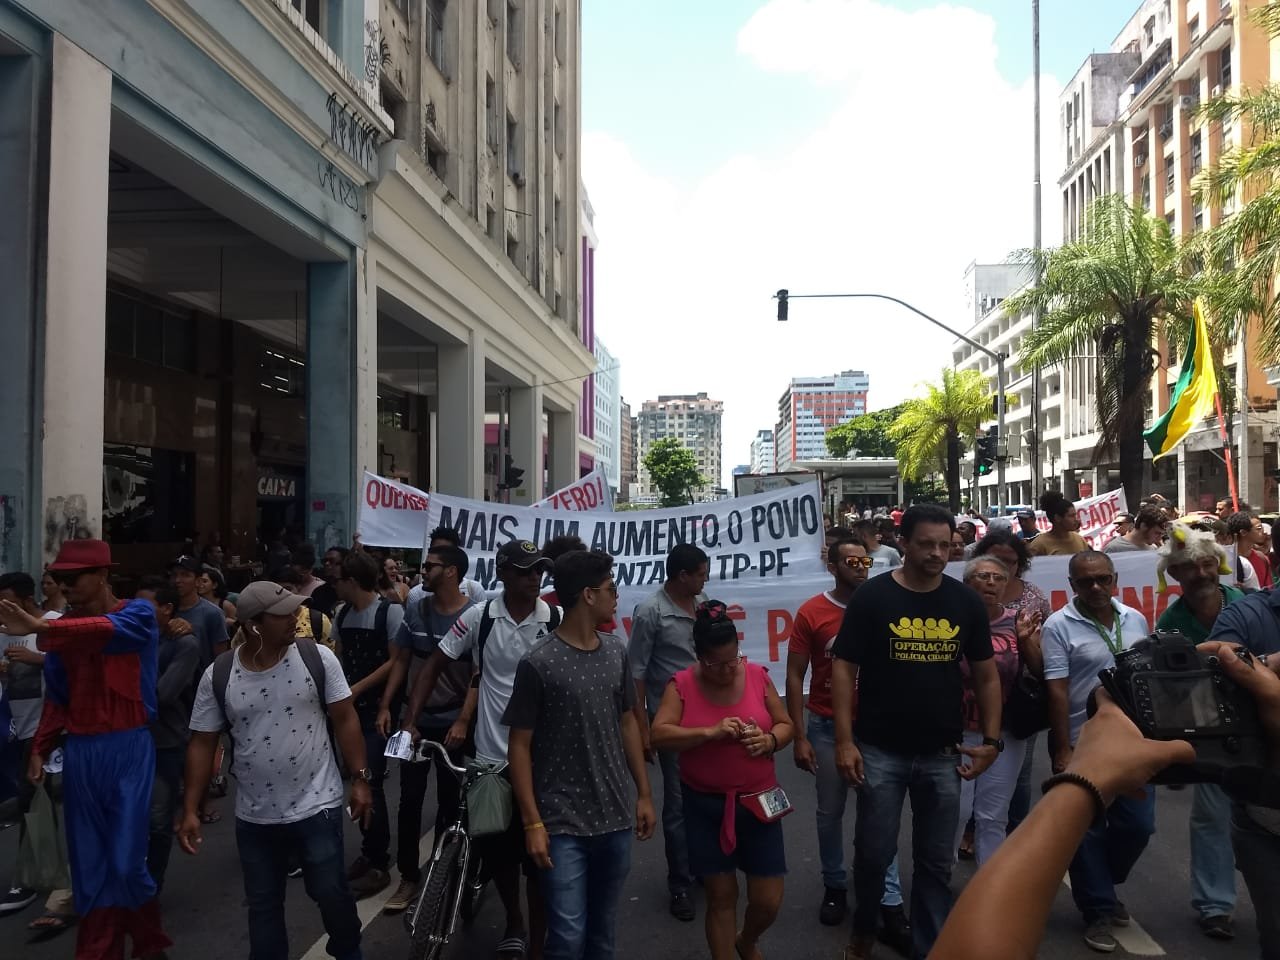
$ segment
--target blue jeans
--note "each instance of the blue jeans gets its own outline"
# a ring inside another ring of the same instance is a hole
[[[250,944],[249,960],[288,960],[289,954],[284,909],[287,878],[291,857],[302,867],[305,891],[317,905],[328,937],[327,952],[338,960],[361,960],[361,924],[353,897],[347,884],[343,845],[343,809],[335,806],[302,821],[280,824],[256,824],[236,819],[236,835],[244,881]]]
[[[1012,832],[1028,815],[1031,804],[1031,787],[1035,750],[1040,735],[1038,732],[1025,740],[1025,754],[1009,807],[1006,834]]]
[[[630,867],[633,833],[630,829],[591,837],[556,834],[549,837],[549,853],[553,866],[542,874],[538,884],[545,901],[547,930],[544,953],[545,960],[613,960],[615,952],[615,932],[617,905]]]
[[[831,718],[810,713],[807,728],[807,737],[816,755],[818,767],[816,778],[816,822],[823,881],[826,887],[842,891],[848,888],[848,874],[844,862],[843,818],[850,786],[836,768],[834,757],[834,724]],[[885,875],[885,891],[881,903],[887,907],[900,907],[903,903],[896,851],[895,856]]]
[[[864,783],[859,789],[855,836],[854,881],[856,902],[853,919],[854,936],[872,936],[877,929],[886,871],[896,854],[903,803],[909,794],[911,802],[913,870],[911,916],[914,955],[918,958],[926,957],[939,933],[953,901],[950,885],[960,801],[959,753],[953,748],[921,755],[899,753],[860,743],[864,764]]]
[[[687,894],[692,884],[683,816],[683,805],[677,752],[658,751],[658,761],[662,771],[663,787],[663,799],[661,817],[663,835],[668,872],[668,887],[670,895]]]
[[[1280,912],[1273,908],[1280,896],[1280,837],[1255,822],[1244,807],[1237,804],[1232,807],[1231,835],[1236,857],[1243,880],[1255,905],[1256,923],[1262,960],[1280,960]]]
[[[1118,797],[1108,809],[1105,822],[1091,827],[1083,838],[1069,867],[1072,896],[1087,925],[1114,916],[1117,900],[1115,886],[1124,882],[1154,833],[1155,794],[1153,787],[1146,787],[1144,800],[1135,800],[1125,796]]]
[[[1221,787],[1209,784],[1195,784],[1190,820],[1191,905],[1201,917],[1231,914],[1236,903],[1235,860],[1231,844],[1231,802]]]

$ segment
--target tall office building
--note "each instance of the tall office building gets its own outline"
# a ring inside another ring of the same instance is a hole
[[[793,378],[779,401],[779,419],[774,433],[776,471],[788,471],[796,461],[826,458],[825,434],[829,429],[867,412],[867,396],[869,389],[869,378],[865,372],[848,370],[828,377]]]
[[[619,373],[617,360],[605,347],[600,339],[595,337],[596,372],[593,376],[594,433],[596,454],[596,465],[604,474],[607,482],[617,495],[621,490],[622,453],[621,406]]]
[[[643,461],[655,441],[668,437],[674,438],[694,453],[700,473],[708,480],[707,486],[695,492],[696,496],[709,499],[722,484],[722,432],[723,403],[702,392],[694,395],[660,395],[657,400],[643,402],[637,421],[637,468],[640,500],[652,499],[660,493],[652,483]]]
[[[637,483],[637,465],[635,435],[636,431],[636,418],[632,416],[630,405],[624,400],[619,400],[619,476],[618,499],[625,502],[630,500],[633,495],[632,489]]]
[[[766,429],[758,431],[751,444],[751,451],[749,470],[750,474],[765,474],[774,473],[776,468],[775,444],[774,431]]]

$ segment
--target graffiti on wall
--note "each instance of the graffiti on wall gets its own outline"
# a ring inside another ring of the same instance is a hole
[[[380,140],[376,126],[362,120],[358,112],[345,101],[340,101],[336,92],[330,94],[326,102],[326,107],[331,120],[330,137],[333,142],[352,156],[365,167],[370,166],[375,156]]]
[[[97,534],[90,525],[86,496],[75,494],[64,497],[52,497],[46,500],[44,512],[44,553],[46,557],[51,558],[56,555],[62,544],[69,540],[94,538]]]
[[[382,72],[391,62],[390,46],[382,33],[380,22],[368,19],[365,23],[365,78],[370,85],[376,87]]]
[[[320,158],[317,162],[318,183],[321,189],[329,192],[334,200],[353,211],[359,213],[361,208],[361,188],[339,171],[331,161]]]

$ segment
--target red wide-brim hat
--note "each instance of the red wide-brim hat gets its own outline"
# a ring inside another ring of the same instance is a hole
[[[113,567],[109,545],[105,541],[93,539],[77,539],[64,542],[58,552],[56,559],[47,568],[50,572],[82,570]]]

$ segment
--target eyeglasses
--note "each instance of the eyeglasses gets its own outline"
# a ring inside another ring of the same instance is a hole
[[[699,659],[699,663],[706,669],[711,670],[725,670],[735,668],[740,664],[745,661],[746,655],[739,654],[731,660],[718,662],[710,662]]]
[[[603,586],[585,588],[608,593],[616,599],[618,595],[618,590],[615,582],[611,581],[609,583]]]
[[[1113,586],[1115,581],[1115,574],[1108,574],[1091,577],[1087,577],[1069,578],[1072,585],[1078,589],[1089,589],[1095,587],[1109,588]]]
[[[855,568],[860,567],[866,569],[870,569],[874,562],[872,558],[868,557],[862,557],[852,556],[843,558],[844,565],[851,568]]]
[[[1003,574],[995,571],[982,571],[970,574],[969,579],[985,582],[1007,582],[1009,578],[1007,574]]]
[[[422,571],[427,572],[434,568],[438,567],[442,568],[446,565],[437,561],[424,561],[422,565]]]

